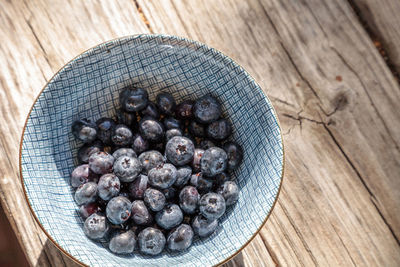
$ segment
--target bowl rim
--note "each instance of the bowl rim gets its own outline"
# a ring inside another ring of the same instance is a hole
[[[90,266],[77,259],[58,244],[45,229],[38,218],[30,203],[25,186],[24,179],[22,173],[22,151],[23,143],[26,127],[32,111],[39,98],[52,80],[66,67],[80,57],[99,46],[123,40],[128,40],[143,36],[150,38],[170,38],[175,39],[199,46],[212,51],[224,58],[234,66],[245,73],[250,79],[253,82],[257,85],[259,91],[263,94],[265,98],[270,104],[272,113],[276,120],[281,138],[282,148],[282,169],[279,187],[276,196],[269,212],[261,224],[249,239],[238,249],[224,260],[214,265],[215,266],[221,266],[229,261],[237,255],[257,236],[268,220],[274,209],[279,197],[282,187],[285,169],[285,152],[284,141],[281,127],[277,113],[269,98],[262,90],[254,78],[240,65],[234,60],[217,49],[213,48],[202,42],[179,36],[166,34],[152,34],[143,33],[139,34],[128,35],[111,39],[97,44],[85,50],[67,62],[61,67],[54,74],[46,83],[40,91],[32,104],[25,120],[20,140],[19,157],[19,174],[25,200],[34,219],[46,236],[53,244],[57,248],[65,255],[80,266]]]

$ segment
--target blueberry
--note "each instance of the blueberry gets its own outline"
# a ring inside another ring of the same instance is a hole
[[[156,255],[161,253],[164,248],[166,241],[165,237],[162,232],[158,229],[150,227],[143,229],[140,233],[139,232],[138,239],[139,249],[142,253],[150,255]]]
[[[97,136],[97,129],[98,131],[96,124],[91,122],[90,120],[85,119],[81,119],[73,122],[72,127],[72,132],[75,137],[80,140],[86,143],[89,143],[95,140]]]
[[[115,151],[114,152],[112,155],[116,161],[119,157],[124,156],[125,156],[137,158],[137,155],[133,149],[129,148],[120,148]]]
[[[228,158],[228,164],[227,168],[230,170],[234,170],[235,169],[241,164],[243,157],[243,151],[240,145],[234,142],[226,142],[223,147],[227,154]]]
[[[162,189],[162,193],[163,193],[167,201],[171,201],[176,195],[177,194],[177,190],[173,187],[168,187],[170,188]]]
[[[200,143],[200,148],[201,148],[205,150],[209,149],[209,148],[217,146],[215,145],[216,144],[211,141],[212,140],[205,139],[206,140],[202,140]]]
[[[99,141],[97,140],[92,143],[83,145],[78,151],[78,158],[79,162],[84,163],[88,163],[89,161],[89,157],[94,153],[99,152],[103,150],[103,144]]]
[[[125,125],[121,124],[117,124],[113,130],[111,138],[112,142],[117,146],[127,146],[132,143],[133,135],[132,131]]]
[[[144,201],[147,206],[153,211],[158,211],[162,210],[165,205],[166,201],[166,198],[163,193],[158,190],[151,188],[149,188],[145,191],[144,196]]]
[[[120,104],[122,108],[123,109],[128,112],[135,112],[139,111],[143,109],[147,106],[148,100],[148,94],[146,90],[141,88],[135,88],[131,86],[126,88],[120,93],[119,98]]]
[[[177,171],[174,165],[167,163],[164,164],[156,167],[152,169],[148,172],[149,184],[153,186],[158,188],[163,189],[167,188],[173,185],[176,180],[177,176]]]
[[[115,231],[109,243],[109,248],[113,253],[118,254],[128,254],[133,252],[136,246],[137,239],[135,234],[133,231],[130,230],[126,231]]]
[[[222,149],[218,147],[211,147],[205,151],[201,159],[201,170],[203,174],[209,177],[212,177],[224,171],[227,167],[227,156],[226,152]]]
[[[153,219],[152,215],[151,214],[145,204],[142,200],[136,200],[132,202],[132,206],[131,208],[132,214],[131,216],[134,223],[138,225],[148,225],[152,223]]]
[[[140,174],[129,186],[129,194],[132,198],[137,199],[142,199],[144,195],[145,190],[148,188],[148,177],[145,175]]]
[[[193,172],[200,172],[201,170],[201,164],[200,166],[201,159],[205,151],[205,150],[197,148],[196,147],[194,154],[193,160],[192,162]]]
[[[137,134],[133,137],[132,144],[132,149],[138,154],[139,154],[149,149],[149,142],[142,137],[141,135]]]
[[[84,231],[85,235],[92,239],[96,240],[101,239],[105,237],[109,230],[109,225],[105,217],[96,213],[91,215],[85,220],[84,227]]]
[[[164,129],[161,123],[158,121],[150,117],[143,117],[139,124],[139,130],[142,137],[147,140],[151,142],[157,142],[162,141],[162,140],[164,136]]]
[[[121,109],[118,109],[116,113],[117,117],[118,123],[121,124],[125,125],[132,129],[137,129],[138,125],[137,117],[135,113],[128,113]]]
[[[151,143],[150,147],[152,150],[156,150],[160,152],[163,152],[164,151],[165,143],[163,142],[159,142],[161,143]]]
[[[239,197],[239,189],[236,183],[232,181],[226,181],[217,189],[216,193],[220,194],[224,197],[226,205],[227,207],[236,203]]]
[[[197,208],[200,196],[196,188],[192,186],[185,186],[181,191],[179,195],[179,204],[182,211],[188,214],[194,214]]]
[[[99,181],[98,180],[98,175],[91,171],[88,164],[84,164],[75,168],[72,173],[71,176],[70,183],[71,181],[71,186],[75,188],[80,186],[81,185],[90,181],[95,182]]]
[[[191,246],[193,239],[194,233],[192,229],[189,225],[185,224],[181,224],[170,232],[167,239],[167,245],[170,250],[175,251],[182,251],[187,249]]]
[[[182,131],[180,129],[174,128],[172,129],[170,129],[166,131],[165,136],[166,141],[168,141],[174,137],[175,136],[182,136]]]
[[[181,210],[178,205],[174,204],[168,204],[160,211],[156,213],[155,219],[158,225],[164,229],[168,230],[173,228],[177,226],[182,222],[183,218],[183,214]]]
[[[157,105],[161,113],[168,115],[173,115],[173,114],[175,110],[176,104],[175,100],[172,95],[166,92],[162,92],[157,95],[156,100]]]
[[[93,214],[101,211],[101,209],[98,204],[99,203],[93,202],[87,204],[79,207],[79,213],[84,220]]]
[[[116,122],[113,119],[109,118],[105,118],[103,117],[96,121],[97,129],[97,137],[105,144],[111,144],[111,138],[112,132],[115,126],[116,126]]]
[[[175,114],[178,119],[187,120],[193,118],[193,113],[192,108],[193,110],[194,101],[190,100],[187,100],[182,102],[176,107]]]
[[[131,212],[131,202],[126,197],[118,196],[113,198],[108,202],[108,203],[106,207],[106,214],[109,221],[114,224],[121,224],[125,222],[130,218]]]
[[[206,218],[209,220],[215,220],[221,217],[224,213],[226,209],[226,206],[224,198],[222,195],[215,193],[211,192],[202,196],[199,202],[200,209],[200,213]]]
[[[140,114],[142,117],[149,116],[155,119],[158,119],[160,116],[157,106],[152,102],[149,102],[145,109],[141,110],[140,113]]]
[[[165,129],[169,130],[170,129],[178,129],[182,128],[182,122],[172,117],[165,117],[163,121],[163,126],[164,124]]]
[[[214,122],[213,122],[207,126],[206,131],[208,137],[212,139],[220,141],[226,139],[232,133],[232,129],[229,121],[225,119],[220,119]]]
[[[121,156],[115,160],[113,167],[114,172],[122,182],[133,182],[142,170],[142,166],[138,158],[134,157],[125,156]]]
[[[97,152],[92,154],[89,158],[89,166],[91,170],[95,173],[100,174],[110,173],[112,171],[112,167],[114,163],[114,157],[111,155],[105,152]]]
[[[227,181],[230,181],[231,179],[230,175],[228,173],[224,172],[221,173],[216,175],[217,176],[212,177],[212,180],[216,182],[214,183],[219,186],[220,185]]]
[[[75,193],[75,202],[79,205],[84,205],[95,201],[97,197],[97,193],[98,189],[97,188],[97,184],[93,182],[88,182],[78,187]]]
[[[194,150],[195,150],[193,142],[189,139],[185,137],[177,136],[175,136],[167,142],[165,151],[166,155],[166,156],[170,162],[177,166],[182,166],[189,163],[193,160]]]
[[[191,134],[197,137],[204,137],[205,135],[205,127],[204,125],[199,123],[195,121],[191,121],[188,126],[188,129]]]
[[[182,166],[177,169],[177,178],[174,184],[174,186],[181,187],[187,184],[187,183],[191,177],[192,171],[192,169],[188,166]]]
[[[202,216],[203,215],[199,215],[195,217],[192,223],[192,227],[194,232],[200,237],[206,237],[210,235],[215,231],[218,226],[218,220],[209,220]]]
[[[151,151],[142,152],[144,153],[140,154],[138,158],[141,163],[142,164],[144,173],[148,174],[148,171],[156,167],[164,165],[165,159],[162,154],[158,151],[154,150],[149,150]]]
[[[220,102],[219,104],[218,100],[209,94],[208,94],[198,99],[197,99],[193,107],[193,113],[196,120],[201,123],[205,123],[207,124],[217,120],[221,115],[222,112]]]
[[[202,194],[207,193],[212,190],[213,185],[213,181],[210,180],[205,178],[202,174],[203,173],[196,173],[191,176],[190,183],[193,186],[197,188],[198,192]]]
[[[107,201],[114,197],[118,195],[120,191],[120,182],[117,176],[113,174],[109,173],[111,174],[104,174],[104,175],[100,177],[100,179],[98,183],[98,196],[102,199]]]

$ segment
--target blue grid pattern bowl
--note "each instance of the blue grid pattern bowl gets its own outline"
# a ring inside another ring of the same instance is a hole
[[[45,87],[34,104],[27,120],[22,139],[20,163],[22,180],[27,199],[32,211],[42,228],[55,245],[76,261],[83,264],[93,266],[211,266],[224,262],[240,251],[255,235],[264,223],[276,200],[280,188],[283,171],[283,148],[281,132],[275,112],[270,102],[249,74],[229,58],[221,53],[200,43],[179,37],[159,35],[137,35],[107,42],[93,48],[77,57],[60,70]],[[75,141],[70,131],[70,125],[75,119],[82,118],[96,119],[106,116],[113,116],[118,105],[118,93],[124,87],[131,84],[147,89],[151,100],[161,91],[169,91],[178,101],[194,99],[209,93],[219,98],[223,105],[224,116],[230,119],[234,128],[233,138],[244,147],[244,160],[240,168],[233,174],[241,190],[238,203],[228,209],[221,221],[218,230],[210,237],[196,240],[187,252],[176,254],[166,252],[155,258],[147,257],[137,253],[121,257],[109,252],[105,244],[94,243],[85,236],[82,228],[83,222],[78,213],[69,182],[71,172],[76,164],[77,149],[81,144]]]

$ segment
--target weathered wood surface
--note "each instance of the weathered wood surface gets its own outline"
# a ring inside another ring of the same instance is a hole
[[[348,266],[353,265],[400,266],[400,150],[400,87],[346,0],[331,0],[275,1],[271,0],[165,1],[41,1],[0,1],[0,33],[3,38],[0,47],[0,154],[0,194],[2,204],[31,264],[41,266],[70,266],[75,264],[58,251],[46,238],[34,221],[24,200],[18,176],[18,157],[19,141],[26,115],[33,101],[47,80],[65,63],[84,50],[106,40],[126,35],[147,32],[176,34],[204,42],[222,51],[233,58],[251,73],[271,99],[278,112],[284,134],[286,157],[285,179],[278,202],[266,225],[251,243],[228,266],[313,265],[329,266],[336,265]]]

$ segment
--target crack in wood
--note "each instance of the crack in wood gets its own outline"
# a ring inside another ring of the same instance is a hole
[[[25,19],[26,22],[34,37],[43,53],[43,55],[46,61],[50,68],[51,68],[51,65],[49,60],[48,57],[47,53],[44,48],[33,27],[32,26],[29,19]],[[46,78],[45,79],[46,81]]]
[[[266,249],[275,265],[276,266],[282,266],[279,261],[278,258],[271,247],[268,243],[263,236],[263,235],[259,234],[261,235],[259,235]]]
[[[350,259],[353,264],[353,266],[357,266],[357,265],[352,257],[350,252],[344,243],[341,237],[337,231],[335,227],[332,223],[330,223],[335,233],[338,237],[342,245],[346,251]]]
[[[139,14],[141,19],[144,23],[151,34],[155,33],[154,32],[150,24],[150,23],[142,9],[137,0],[133,0],[135,4],[137,10]]]

